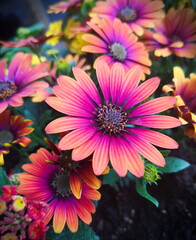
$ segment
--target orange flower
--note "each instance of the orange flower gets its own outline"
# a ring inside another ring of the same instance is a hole
[[[154,54],[159,57],[166,57],[172,54],[174,54],[179,57],[194,58],[196,57],[196,16],[194,10],[190,8],[179,7],[178,9],[171,8],[168,12],[165,18],[159,22],[155,28],[154,27],[155,32],[150,31],[146,30],[143,36],[144,40],[143,41],[145,44],[147,49],[150,51],[154,50]]]
[[[196,136],[196,113],[195,115],[196,109],[196,74],[192,73],[190,74],[190,78],[186,78],[183,71],[180,67],[174,67],[173,71],[174,73],[174,77],[172,81],[174,82],[174,86],[170,84],[163,87],[163,91],[166,93],[170,92],[173,96],[175,96],[177,100],[176,105],[176,110],[179,120],[183,123],[181,124],[186,125],[185,132],[185,134],[189,136],[191,138],[195,138]]]
[[[0,113],[0,165],[4,165],[3,154],[8,153],[9,153],[9,149],[12,145],[13,144],[18,144],[22,146],[22,147],[26,147],[31,143],[31,139],[30,138],[24,136],[29,134],[34,130],[33,128],[29,128],[29,124],[30,125],[34,123],[30,120],[25,119],[21,116],[17,115],[11,115],[10,110],[7,110],[2,113]]]

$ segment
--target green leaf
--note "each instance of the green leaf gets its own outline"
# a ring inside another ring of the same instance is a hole
[[[2,193],[1,189],[3,185],[11,185],[10,181],[7,175],[3,169],[4,168],[0,167],[0,194],[2,194]]]
[[[136,182],[136,191],[143,197],[149,200],[150,201],[158,207],[159,204],[157,200],[148,193],[146,188],[147,182],[142,179],[137,179]]]
[[[99,238],[92,229],[91,227],[85,224],[80,222],[79,225],[78,231],[75,233],[70,232],[70,231],[66,226],[64,229],[60,234],[56,234],[53,230],[52,226],[47,232],[46,236],[46,240],[99,240]]]
[[[119,179],[119,177],[117,173],[112,169],[109,170],[111,171],[107,174],[103,176],[103,184],[109,184],[110,186],[114,186]]]
[[[186,168],[190,166],[190,164],[184,160],[176,157],[166,157],[165,160],[166,160],[166,164],[165,167],[159,167],[157,168],[160,172],[165,173],[170,173],[177,172]]]
[[[163,157],[167,157],[171,151],[172,150],[160,150],[160,151],[163,156]]]
[[[45,26],[43,23],[39,23],[35,24],[29,27],[19,27],[17,30],[17,35],[21,38],[26,38],[30,36],[35,36],[43,30],[44,30]]]

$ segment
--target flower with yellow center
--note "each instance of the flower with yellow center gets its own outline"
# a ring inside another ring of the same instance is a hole
[[[16,212],[18,212],[24,209],[26,205],[26,204],[23,197],[18,195],[16,196],[14,196],[13,199],[13,207]]]

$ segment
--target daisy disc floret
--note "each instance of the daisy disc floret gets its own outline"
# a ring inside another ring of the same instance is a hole
[[[120,62],[127,72],[132,66],[136,65],[140,65],[144,73],[150,74],[150,70],[149,67],[151,64],[147,51],[146,51],[143,43],[139,42],[137,37],[132,33],[131,29],[117,19],[113,21],[106,19],[101,19],[98,25],[88,22],[89,26],[93,29],[98,36],[94,34],[85,34],[82,38],[91,44],[83,46],[82,51],[101,54],[103,55],[97,58],[94,65],[96,69],[97,63],[100,59],[104,60],[111,66],[116,62]]]
[[[18,188],[18,192],[25,195],[28,200],[41,201],[48,203],[48,209],[43,220],[46,225],[53,217],[53,228],[56,233],[61,233],[64,228],[66,223],[68,227],[72,232],[76,232],[78,228],[78,217],[84,222],[89,225],[92,220],[91,213],[95,213],[95,205],[89,200],[96,200],[100,199],[100,193],[95,188],[100,188],[100,182],[93,174],[93,170],[90,171],[89,165],[77,163],[69,158],[70,154],[70,151],[59,156],[60,151],[57,147],[55,152],[51,153],[44,148],[40,148],[36,153],[30,155],[30,160],[32,164],[24,164],[22,168],[28,172],[20,174],[19,179],[21,184]]]
[[[144,42],[148,50],[151,51],[153,50],[155,55],[159,57],[167,57],[173,54],[179,57],[194,58],[196,57],[196,21],[194,9],[188,8],[179,7],[178,9],[170,8],[165,18],[160,21],[155,28],[153,32],[146,30],[144,34]]]
[[[8,74],[6,74],[6,59],[0,60],[0,113],[4,111],[9,105],[13,107],[17,107],[23,105],[23,98],[31,95],[35,93],[37,89],[41,87],[43,82],[41,81],[34,81],[40,78],[44,77],[48,75],[48,73],[44,72],[45,68],[45,63],[36,66],[31,68],[32,62],[32,54],[25,54],[20,52],[15,55],[10,64],[8,70]]]
[[[98,1],[90,14],[90,15],[93,19],[97,17],[98,16],[102,18],[108,18],[112,20],[116,19],[117,18],[128,25],[137,35],[141,36],[144,33],[143,28],[152,28],[154,27],[156,22],[164,17],[164,13],[162,10],[164,6],[163,1],[157,0],[156,1],[150,0],[127,0],[129,1],[123,0],[108,0],[106,1]]]
[[[73,68],[73,72],[76,80],[66,76],[62,76],[57,79],[59,85],[52,88],[56,97],[50,97],[45,101],[53,108],[70,116],[65,116],[55,120],[48,124],[45,131],[49,134],[67,131],[71,131],[60,140],[59,144],[59,148],[64,150],[73,149],[72,154],[72,160],[79,161],[84,159],[92,154],[92,163],[94,172],[98,175],[102,173],[110,161],[115,171],[121,176],[125,176],[128,170],[136,176],[141,177],[144,173],[144,166],[141,155],[150,161],[160,166],[165,166],[165,161],[162,155],[153,145],[165,148],[177,148],[178,144],[172,139],[158,132],[143,127],[166,129],[179,126],[181,122],[177,119],[169,116],[161,115],[153,115],[173,107],[176,101],[174,97],[162,97],[140,104],[144,100],[154,93],[160,82],[159,78],[152,78],[139,85],[142,73],[140,67],[136,66],[126,73],[121,64],[116,63],[110,68],[104,61],[100,61],[97,65],[96,73],[99,86],[98,88],[87,74],[79,68]]]

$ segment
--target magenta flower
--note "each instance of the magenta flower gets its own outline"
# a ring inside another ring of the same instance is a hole
[[[37,89],[39,89],[44,84],[45,87],[45,82],[39,81],[34,81],[40,78],[44,77],[48,75],[48,73],[44,72],[46,65],[45,63],[36,66],[31,69],[32,61],[32,54],[25,54],[20,52],[15,55],[10,64],[8,70],[8,74],[6,74],[6,59],[0,60],[0,113],[4,111],[9,105],[15,107],[23,105],[23,98],[31,95],[35,93]]]
[[[179,120],[170,116],[160,115],[153,115],[173,107],[176,101],[174,97],[169,96],[157,98],[138,105],[152,94],[157,88],[161,80],[157,77],[147,80],[138,87],[141,76],[141,70],[137,65],[125,74],[123,68],[119,63],[115,63],[110,69],[104,61],[99,61],[96,72],[99,85],[99,90],[87,74],[79,68],[72,68],[76,81],[70,77],[62,76],[58,78],[58,86],[53,87],[53,91],[56,97],[49,97],[46,101],[50,106],[59,111],[70,116],[65,116],[57,119],[48,124],[45,131],[49,134],[73,130],[61,139],[58,146],[63,150],[72,149],[72,160],[79,161],[93,154],[92,159],[93,171],[98,175],[102,173],[110,161],[115,171],[121,176],[125,176],[128,170],[136,176],[141,177],[144,173],[144,166],[141,155],[158,166],[165,166],[165,161],[162,155],[153,145],[165,148],[175,149],[179,146],[173,139],[161,133],[143,128],[145,127],[166,129],[176,127],[181,124]]]
[[[155,0],[157,1],[151,0],[108,0],[104,1],[97,1],[96,6],[92,9],[92,13],[89,15],[93,18],[102,17],[106,18],[106,17],[112,20],[116,18],[120,19],[123,23],[124,22],[131,27],[130,28],[138,35],[141,36],[143,33],[143,28],[152,28],[155,26],[156,22],[163,18],[165,14],[162,10],[164,6],[163,1],[161,0]]]
[[[115,62],[120,62],[127,72],[131,67],[137,65],[141,66],[143,73],[150,74],[149,66],[151,66],[151,62],[148,54],[143,43],[139,42],[137,37],[133,34],[131,29],[119,20],[117,18],[113,21],[107,19],[103,19],[99,22],[99,26],[89,22],[89,26],[93,29],[98,36],[89,33],[84,35],[83,39],[91,44],[85,45],[82,49],[82,51],[93,53],[103,54],[97,58],[94,64],[95,69],[97,65],[97,61],[104,59],[111,67]],[[145,78],[143,75],[143,79]]]

